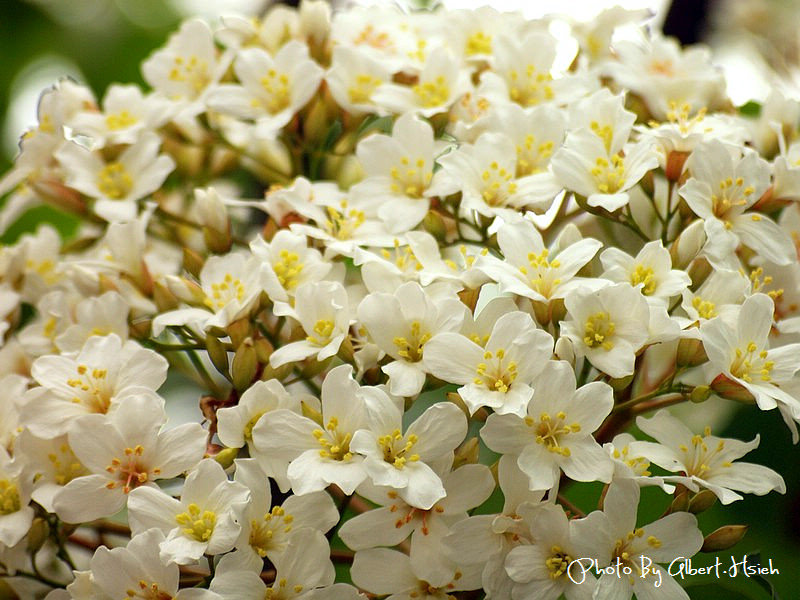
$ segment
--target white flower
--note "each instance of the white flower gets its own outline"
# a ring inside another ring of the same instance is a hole
[[[689,275],[683,271],[671,269],[671,260],[669,251],[664,248],[660,240],[646,243],[635,258],[616,248],[608,248],[601,254],[600,259],[605,271],[602,276],[615,282],[627,282],[634,286],[639,286],[640,291],[650,300],[665,304],[673,297],[685,290],[692,283]]]
[[[367,476],[362,464],[363,457],[352,452],[349,445],[356,430],[367,427],[369,423],[370,398],[386,395],[381,389],[359,385],[352,377],[352,366],[342,365],[331,370],[326,376],[322,386],[321,418],[319,422],[286,409],[279,409],[268,412],[257,422],[253,430],[253,439],[258,451],[262,453],[270,453],[277,459],[284,460],[289,463],[287,474],[295,494],[305,494],[321,490],[333,483],[339,486],[346,494],[350,494]]]
[[[688,600],[688,596],[681,586],[658,563],[668,563],[679,557],[690,558],[699,551],[703,543],[703,536],[697,525],[696,516],[686,512],[675,512],[642,527],[637,527],[637,511],[640,495],[640,488],[633,480],[623,479],[614,482],[609,488],[604,500],[603,512],[595,511],[581,521],[577,535],[590,537],[601,569],[610,564],[615,567],[614,572],[601,575],[592,598],[596,600],[629,600],[634,593],[639,598],[671,600]],[[627,567],[632,569],[631,577],[615,575],[617,564],[620,569]],[[641,567],[648,567],[649,571],[645,573]]]
[[[773,470],[759,464],[732,462],[759,446],[760,435],[750,442],[712,436],[710,427],[706,427],[703,435],[696,435],[680,421],[662,410],[649,419],[637,417],[637,426],[645,433],[656,439],[658,443],[644,442],[632,442],[631,447],[632,451],[650,460],[666,470],[683,474],[682,483],[694,491],[699,487],[710,489],[724,505],[743,498],[732,490],[763,495],[773,490],[785,493],[786,488],[782,477]]]
[[[205,263],[199,275],[205,309],[197,308],[186,308],[159,314],[152,322],[153,335],[157,336],[169,325],[187,325],[202,330],[212,327],[226,327],[232,322],[246,315],[257,304],[260,294],[265,290],[267,277],[266,268],[257,256],[232,253],[222,256],[211,256]]]
[[[295,308],[292,314],[300,323],[307,335],[305,339],[290,343],[278,348],[270,355],[269,362],[272,367],[276,368],[288,363],[300,361],[313,356],[322,361],[335,355],[347,336],[351,320],[346,291],[342,285],[336,282],[320,281],[299,286],[295,295]]]
[[[332,96],[341,107],[354,114],[371,113],[377,110],[372,97],[377,88],[391,79],[391,73],[389,67],[382,62],[376,60],[358,48],[343,46],[334,46],[333,50],[331,66],[325,76],[326,81]]]
[[[241,85],[222,84],[209,94],[207,102],[211,109],[243,118],[255,120],[257,136],[262,137],[273,137],[308,101],[314,94],[322,78],[323,71],[308,55],[308,46],[297,41],[288,41],[273,57],[260,48],[252,47],[239,50],[233,68]]]
[[[66,184],[95,200],[93,210],[97,215],[110,222],[134,220],[138,213],[137,202],[160,188],[167,176],[175,167],[174,160],[165,154],[158,154],[161,140],[155,133],[146,132],[134,143],[126,148],[115,160],[107,161],[97,154],[74,143],[65,144],[55,155],[67,172]]]
[[[240,533],[239,521],[250,497],[249,490],[241,484],[230,481],[219,463],[212,459],[203,459],[187,476],[179,502],[156,487],[139,487],[131,492],[128,500],[129,522],[134,535],[154,527],[160,529],[167,537],[159,544],[161,561],[166,562],[173,561],[179,564],[188,564],[198,559],[205,553],[212,555],[224,553],[232,549]]]
[[[236,543],[238,564],[245,568],[260,570],[265,556],[273,562],[284,554],[297,533],[307,528],[316,530],[324,534],[339,521],[340,516],[329,493],[320,491],[300,496],[292,495],[280,505],[272,505],[269,482],[265,474],[253,459],[236,459],[235,481],[247,487],[250,491],[250,500],[240,518],[241,532]]]
[[[466,308],[459,300],[450,297],[436,298],[415,282],[409,282],[399,286],[394,294],[379,292],[367,295],[358,306],[358,320],[365,328],[376,345],[395,360],[381,368],[389,377],[389,391],[398,396],[414,396],[422,390],[429,367],[425,357],[425,346],[436,332],[453,331],[459,328],[465,316]]]
[[[217,433],[222,443],[229,448],[240,448],[246,445],[251,456],[258,459],[260,465],[267,475],[276,479],[283,490],[289,489],[289,484],[285,476],[286,466],[285,462],[275,460],[270,454],[260,453],[253,442],[253,428],[264,415],[272,410],[287,409],[299,414],[301,410],[301,399],[288,393],[280,382],[274,378],[266,381],[257,381],[242,394],[236,406],[222,408],[216,411],[217,423]]]
[[[356,154],[365,172],[365,179],[352,187],[351,194],[357,198],[368,197],[378,206],[377,214],[391,232],[405,232],[419,224],[428,212],[431,197],[440,194],[436,186],[442,176],[435,177],[433,172],[436,146],[432,126],[410,112],[398,118],[394,124],[391,135],[374,134],[361,141],[356,148]]]
[[[266,598],[280,600],[354,600],[354,596],[346,595],[344,590],[338,589],[331,593],[327,593],[335,578],[335,570],[329,557],[330,551],[329,543],[321,532],[310,528],[299,531],[289,542],[286,551],[272,561],[276,570],[276,575],[271,586],[267,587],[260,575],[260,566],[257,571],[241,569],[233,555],[227,555],[221,559],[209,589],[227,599],[244,600],[261,600]]]
[[[708,240],[704,251],[715,268],[737,269],[739,265],[732,255],[740,243],[747,245],[771,262],[782,265],[796,261],[796,252],[789,236],[770,218],[756,212],[745,212],[756,203],[770,184],[770,166],[754,152],[748,152],[741,158],[732,158],[730,150],[717,141],[709,141],[697,147],[690,157],[686,165],[692,176],[680,189],[680,193],[694,213],[704,220],[704,226]]]
[[[34,515],[34,510],[29,504],[31,496],[31,477],[26,471],[21,461],[11,459],[4,448],[0,446],[0,545],[14,546],[23,538],[30,528]]]
[[[561,237],[552,250],[545,247],[542,237],[533,224],[527,221],[503,225],[498,231],[497,240],[504,257],[502,261],[489,256],[480,259],[476,266],[500,284],[500,293],[511,293],[546,303],[553,299],[566,297],[571,291],[583,286],[597,287],[588,279],[575,277],[578,271],[590,261],[602,245],[599,241],[590,238],[582,239],[573,243],[560,243]]]
[[[115,600],[121,598],[152,598],[157,599],[168,598],[176,600],[221,600],[220,596],[209,590],[197,588],[178,589],[180,576],[178,564],[171,562],[164,562],[159,558],[158,547],[164,543],[164,534],[156,529],[151,529],[133,537],[126,547],[117,547],[109,550],[105,545],[97,549],[90,562],[91,574],[90,578],[82,580],[78,578],[66,588],[71,598],[86,600]],[[79,593],[81,584],[89,588],[84,591],[90,595],[84,596]]]
[[[91,474],[74,478],[54,497],[53,504],[56,513],[63,521],[79,523],[115,514],[124,507],[131,491],[141,486],[154,486],[154,480],[175,477],[197,463],[205,451],[206,433],[197,423],[185,424],[169,430],[161,430],[166,419],[161,400],[151,395],[134,395],[124,399],[110,416],[90,415],[75,421],[68,435],[69,444],[75,454]]]
[[[524,415],[533,391],[531,387],[536,376],[548,368],[553,349],[553,339],[548,333],[536,327],[529,314],[515,310],[498,318],[488,339],[480,344],[458,333],[450,332],[439,333],[427,344],[426,361],[433,374],[443,380],[461,385],[458,391],[472,414],[481,406],[488,406],[500,414]]]
[[[727,320],[733,321],[739,306],[744,300],[750,290],[750,282],[740,271],[714,270],[711,274],[695,291],[687,290],[682,291],[682,301],[681,306],[692,322],[702,323],[715,317],[720,316]]]
[[[373,415],[373,421],[369,428],[356,431],[351,442],[351,449],[365,456],[363,466],[374,485],[391,487],[398,490],[399,496],[409,505],[427,510],[444,497],[446,493],[436,469],[428,465],[452,465],[453,449],[462,442],[467,432],[467,423],[462,410],[450,402],[442,402],[432,405],[402,433],[402,409],[387,397],[376,397],[382,406],[376,406]]]
[[[69,123],[75,132],[90,137],[96,148],[114,144],[134,144],[144,132],[156,129],[171,118],[170,102],[163,98],[153,94],[145,96],[137,85],[126,85],[112,84],[106,92],[102,102],[102,111],[80,111]]]
[[[454,56],[446,48],[437,47],[427,56],[417,82],[409,86],[390,83],[381,84],[372,95],[373,102],[379,107],[395,113],[402,113],[411,111],[426,117],[447,111],[457,98],[469,88],[469,81],[467,72],[463,70]]]
[[[23,419],[34,434],[41,437],[54,437],[65,433],[75,420],[82,415],[113,413],[127,396],[152,393],[165,381],[167,372],[167,361],[154,351],[143,348],[134,341],[123,342],[118,336],[112,334],[107,336],[94,336],[88,339],[79,353],[74,357],[50,355],[38,358],[33,364],[31,371],[32,377],[42,387],[29,390],[22,412]]]
[[[634,372],[635,355],[649,339],[650,310],[644,296],[629,284],[620,283],[593,291],[577,290],[565,299],[569,319],[561,322],[561,334],[572,342],[576,355],[585,357],[598,369],[615,378],[624,377]]]
[[[75,306],[74,322],[65,328],[60,334],[55,337],[55,344],[62,353],[79,352],[89,338],[93,336],[106,336],[112,334],[117,335],[124,343],[128,336],[128,317],[130,310],[130,306],[120,294],[112,290],[99,296],[84,299]]]
[[[769,349],[768,339],[773,323],[773,303],[770,297],[764,294],[753,294],[740,307],[735,324],[718,317],[700,325],[700,333],[710,364],[706,369],[713,379],[712,389],[719,388],[724,394],[725,379],[732,380],[734,384],[744,388],[752,395],[762,410],[771,410],[780,404],[785,406],[795,415],[800,415],[800,401],[780,387],[789,383],[800,367],[797,358],[800,347],[797,343]]]
[[[567,362],[557,361],[551,363],[535,383],[533,397],[526,407],[526,416],[491,414],[481,432],[481,437],[490,448],[497,452],[517,455],[518,466],[528,477],[530,490],[548,490],[558,482],[560,470],[575,481],[610,481],[613,469],[610,459],[591,435],[610,413],[613,406],[613,390],[606,384],[595,381],[576,390],[575,374]]]
[[[609,148],[605,139],[590,129],[579,129],[569,134],[564,144],[553,157],[551,164],[553,172],[558,180],[564,187],[585,197],[589,206],[602,208],[610,212],[617,210],[628,203],[630,199],[627,191],[641,180],[647,172],[658,167],[658,159],[653,146],[648,139],[629,145]],[[608,143],[612,142],[614,138],[609,138]]]

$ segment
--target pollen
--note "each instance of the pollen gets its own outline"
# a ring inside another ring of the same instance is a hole
[[[491,54],[492,48],[492,36],[487,34],[482,31],[477,31],[467,37],[464,51],[466,56],[470,56],[478,54]]]
[[[589,316],[586,322],[584,330],[584,342],[591,348],[596,348],[600,347],[607,351],[611,350],[614,346],[612,340],[615,330],[615,325],[608,313],[604,312],[598,312]]]
[[[18,488],[13,482],[7,479],[0,479],[0,515],[6,515],[17,512],[21,509],[21,502]]]
[[[548,451],[568,458],[571,454],[570,449],[563,444],[565,436],[573,433],[577,433],[581,431],[581,426],[576,421],[570,424],[566,424],[567,416],[564,412],[559,412],[553,417],[548,412],[543,412],[537,421],[531,417],[525,418],[525,424],[532,429],[537,443],[545,446]]]
[[[382,80],[367,73],[362,73],[355,76],[352,80],[352,84],[348,89],[348,96],[351,102],[355,104],[364,104],[369,102],[373,93],[377,87],[383,83]]]
[[[175,519],[178,525],[182,526],[182,532],[189,537],[200,542],[207,542],[213,533],[217,518],[215,512],[206,510],[204,512],[196,503],[190,503],[184,513],[176,515]]]
[[[410,362],[419,362],[423,357],[423,352],[424,346],[431,337],[431,333],[422,331],[422,326],[419,321],[413,321],[406,336],[398,336],[393,339],[393,343],[397,350],[397,355]]]
[[[705,300],[697,296],[692,299],[692,305],[695,309],[700,317],[704,319],[709,319],[714,318],[717,314],[715,303]]]
[[[304,267],[304,263],[300,261],[299,255],[295,252],[284,249],[279,251],[278,260],[271,264],[281,286],[288,290],[294,289],[298,284]]]
[[[219,310],[223,308],[233,301],[242,302],[244,299],[246,291],[245,287],[241,280],[230,273],[226,273],[220,281],[210,285],[209,293],[204,302],[211,310]]]
[[[111,162],[103,167],[99,172],[97,176],[97,186],[100,192],[108,198],[116,200],[125,198],[130,192],[133,186],[133,179],[124,165],[119,162]]]
[[[287,108],[290,103],[290,84],[288,76],[283,73],[279,73],[274,69],[269,69],[265,75],[259,80],[262,88],[266,94],[266,98],[262,99],[262,103],[266,109],[271,114],[275,114]]]
[[[545,565],[549,572],[549,577],[554,580],[559,578],[566,573],[574,559],[565,551],[560,547],[556,545],[551,547],[551,554],[545,561]]]
[[[655,292],[657,286],[657,282],[652,268],[639,264],[634,270],[631,275],[631,285],[635,286],[642,283],[642,294],[649,296]]]
[[[412,86],[412,90],[415,95],[420,106],[424,108],[429,108],[438,107],[444,105],[450,97],[450,89],[444,76],[440,75],[433,80],[419,83]]]
[[[316,321],[312,331],[306,338],[307,341],[317,346],[324,346],[329,343],[335,328],[335,323],[331,320],[325,319],[321,319]]]

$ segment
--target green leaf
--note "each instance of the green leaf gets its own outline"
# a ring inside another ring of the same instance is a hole
[[[0,238],[0,244],[14,244],[24,233],[34,233],[40,224],[48,224],[54,227],[64,240],[68,240],[74,236],[80,224],[80,220],[69,214],[56,209],[48,205],[42,205],[30,209],[21,215],[6,231]]]
[[[736,591],[727,586],[717,583],[710,583],[712,584],[688,585],[684,588],[692,600],[756,600],[756,598],[740,591]]]
[[[746,103],[738,108],[738,110],[741,115],[756,118],[760,115],[762,106],[758,102],[751,100]]]
[[[321,150],[325,152],[329,151],[342,134],[343,130],[343,126],[341,120],[337,119],[331,126],[328,131],[322,145]]]

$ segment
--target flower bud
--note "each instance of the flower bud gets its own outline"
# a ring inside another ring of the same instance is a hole
[[[712,382],[710,387],[716,394],[725,399],[733,400],[747,404],[751,404],[755,403],[755,399],[751,393],[743,386],[737,382],[732,380],[723,374],[719,374]]]
[[[717,496],[710,490],[702,490],[691,498],[688,505],[688,511],[694,514],[698,514],[712,507],[717,502]]]
[[[205,344],[207,352],[212,363],[219,373],[227,376],[229,366],[228,353],[223,342],[213,335],[207,335]]]
[[[683,151],[670,151],[667,156],[665,170],[665,174],[668,180],[676,182],[679,181],[683,173],[683,169],[686,161],[690,154],[689,152]]]
[[[204,260],[200,254],[195,251],[185,247],[183,249],[183,266],[186,271],[195,277],[199,277],[199,274],[204,264]]]
[[[206,296],[202,289],[196,283],[181,277],[167,275],[164,280],[168,290],[177,300],[191,304],[200,305],[204,304]]]
[[[323,426],[323,417],[320,411],[306,401],[301,401],[301,409],[302,415],[306,417],[317,423],[321,426]]]
[[[694,367],[707,362],[708,358],[701,340],[688,338],[680,340],[678,344],[676,358],[677,365],[681,366]]]
[[[33,520],[27,536],[27,550],[32,554],[37,553],[48,539],[50,532],[50,528],[46,520],[38,517]]]
[[[689,495],[687,490],[684,488],[673,500],[669,508],[669,513],[680,512],[684,512],[688,510],[689,504]]]
[[[559,337],[555,344],[555,354],[560,360],[564,360],[570,363],[574,368],[576,359],[572,342],[568,339],[564,337]]]
[[[422,222],[423,228],[440,242],[445,240],[447,232],[446,226],[440,214],[434,211],[428,211]]]
[[[216,462],[217,462],[225,469],[229,468],[233,463],[234,459],[237,458],[240,448],[225,448],[216,453],[213,457]]]
[[[229,324],[226,329],[227,333],[230,337],[233,347],[238,349],[241,344],[252,335],[252,328],[249,319],[245,318],[241,318]],[[250,340],[251,346],[252,344],[252,340]]]
[[[364,178],[364,172],[360,162],[355,155],[348,155],[343,158],[338,166],[338,171],[332,176],[343,190],[349,189],[350,187]]]
[[[329,2],[322,0],[303,0],[300,5],[299,10],[299,28],[300,34],[308,39],[311,44],[318,45],[324,42],[327,38],[329,34],[331,25],[331,8]]]
[[[748,525],[728,525],[719,528],[705,537],[703,545],[701,549],[702,552],[715,552],[729,549],[738,543],[744,536],[748,529]]]
[[[258,362],[252,339],[248,337],[239,345],[234,356],[231,370],[232,382],[237,391],[242,392],[250,386],[256,374],[258,366]]]
[[[701,385],[694,388],[690,394],[689,398],[691,402],[696,403],[701,403],[708,399],[711,395],[711,390],[709,386]]]
[[[455,452],[452,469],[454,470],[466,464],[475,464],[478,462],[479,452],[479,441],[477,437],[472,437],[458,447]]]
[[[259,362],[266,365],[269,361],[269,359],[274,349],[271,343],[265,338],[258,338],[254,343],[254,345]]]
[[[20,600],[20,597],[14,590],[4,579],[0,579],[0,600]]]
[[[685,228],[670,246],[669,250],[672,261],[673,267],[677,269],[682,269],[686,268],[702,249],[706,240],[706,235],[703,226],[703,220],[695,220]]]
[[[153,298],[160,313],[164,313],[176,309],[179,305],[179,301],[169,288],[163,283],[159,281],[155,281],[153,287]]]

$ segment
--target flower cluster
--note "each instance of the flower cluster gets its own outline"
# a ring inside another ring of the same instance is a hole
[[[498,600],[689,598],[658,563],[730,547],[741,539],[741,526],[701,533],[695,513],[751,495],[786,490],[780,474],[740,459],[759,444],[696,433],[666,408],[679,403],[737,401],[780,414],[797,442],[800,417],[800,141],[800,101],[787,99],[766,118],[741,116],[725,97],[723,81],[703,48],[685,48],[646,29],[646,13],[613,9],[590,24],[527,20],[491,9],[403,13],[388,9],[351,9],[332,15],[325,2],[307,0],[297,9],[276,6],[261,19],[227,18],[214,27],[191,19],[141,66],[150,90],[113,85],[99,103],[85,86],[64,79],[41,96],[38,127],[24,134],[15,166],[0,181],[3,230],[30,207],[48,203],[78,225],[68,240],[46,225],[0,250],[0,584],[56,600],[143,598],[314,600],[473,598],[472,589]],[[175,386],[161,387],[177,371],[195,381],[201,396],[195,422],[169,422]],[[664,517],[637,527],[640,485],[663,489]],[[568,500],[570,487],[599,481],[600,507],[586,514]],[[630,577],[571,575],[578,558],[632,569]]]

